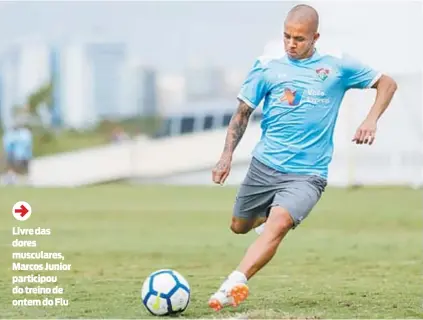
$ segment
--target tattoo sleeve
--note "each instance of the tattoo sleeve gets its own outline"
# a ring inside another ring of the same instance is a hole
[[[240,141],[247,127],[249,120],[250,116],[254,109],[252,108],[242,101],[240,101],[239,105],[236,112],[233,115],[229,124],[226,137],[224,148],[224,153],[228,154],[232,154]]]

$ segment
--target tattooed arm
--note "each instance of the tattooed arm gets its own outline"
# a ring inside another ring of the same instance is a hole
[[[228,128],[223,151],[220,159],[216,165],[212,172],[213,181],[219,184],[223,184],[228,176],[231,168],[232,156],[236,148],[244,134],[248,124],[250,116],[254,109],[241,100],[237,110],[232,117]]]
[[[249,118],[253,110],[253,109],[244,102],[240,101],[239,105],[237,110],[232,117],[229,125],[225,142],[223,153],[231,157],[241,139],[245,131],[248,124]]]

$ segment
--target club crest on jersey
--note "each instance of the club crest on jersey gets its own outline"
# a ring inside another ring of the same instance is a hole
[[[330,71],[329,69],[323,68],[318,68],[320,69],[316,69],[316,72],[318,76],[322,81],[326,80],[329,75]]]

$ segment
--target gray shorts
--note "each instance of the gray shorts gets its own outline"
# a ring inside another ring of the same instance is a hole
[[[300,175],[283,173],[267,166],[253,158],[245,178],[238,192],[234,207],[234,216],[246,219],[254,219],[258,217],[267,217],[272,206],[279,206],[285,208],[291,216],[294,222],[294,227],[301,223],[308,215],[319,200],[327,184],[326,180],[320,177],[313,175]]]

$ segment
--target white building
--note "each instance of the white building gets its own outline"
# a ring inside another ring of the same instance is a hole
[[[186,100],[191,101],[209,99],[214,99],[222,97],[225,89],[224,86],[225,76],[224,72],[221,68],[211,65],[203,64],[197,64],[195,65],[191,65],[187,68],[185,72],[186,86]]]
[[[174,112],[178,112],[183,110],[174,110],[174,105],[180,105],[186,100],[186,96],[185,92],[186,88],[186,81],[183,75],[175,74],[160,74],[157,80],[158,91],[159,101],[159,109],[162,114],[166,115]]]
[[[96,42],[82,41],[60,45],[53,50],[53,70],[52,74],[55,86],[54,93],[54,107],[58,112],[60,121],[64,126],[79,129],[89,127],[96,124],[100,119],[117,118],[127,116],[124,86],[126,55],[126,48],[124,44],[119,42]]]
[[[91,89],[91,80],[88,60],[83,47],[78,43],[76,44],[69,44],[53,49],[52,54],[52,73],[54,86],[53,103],[58,120],[62,124],[67,127],[80,128],[89,127],[97,121],[97,116],[89,98]]]
[[[135,60],[126,64],[124,75],[124,94],[123,92],[124,110],[125,114],[129,117],[140,116],[150,116],[158,114],[160,112],[159,107],[159,94],[158,75],[156,70],[144,65],[138,61]]]
[[[24,106],[29,96],[50,81],[50,60],[49,47],[44,43],[36,41],[26,41],[13,44],[8,50],[1,55],[1,77],[2,81],[1,88],[1,101],[0,116],[2,126],[7,127],[11,126],[13,122],[14,106]]]

